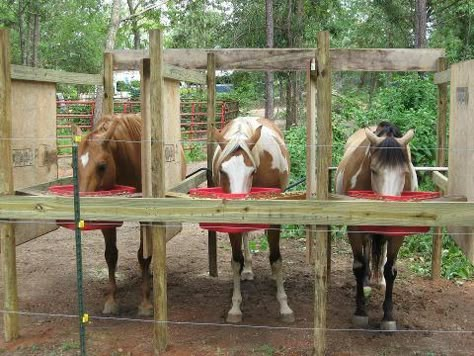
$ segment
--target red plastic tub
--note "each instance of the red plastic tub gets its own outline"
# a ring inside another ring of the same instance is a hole
[[[353,190],[348,192],[348,196],[364,199],[388,201],[420,201],[438,198],[441,194],[438,192],[402,192],[402,196],[391,196],[381,195],[369,190]],[[389,236],[404,236],[416,234],[425,233],[429,231],[430,227],[418,226],[376,226],[369,225],[365,226],[351,226],[351,231],[361,231],[371,233],[381,234]]]
[[[250,193],[246,194],[232,194],[223,192],[222,187],[215,187],[211,188],[196,188],[190,190],[190,195],[196,197],[219,199],[231,199],[262,198],[272,196],[270,195],[281,193],[281,189],[277,188],[272,188],[252,187]],[[253,231],[261,229],[268,229],[270,225],[268,224],[238,224],[216,223],[200,223],[199,225],[202,229],[226,233],[240,233]]]
[[[92,192],[81,192],[80,195],[82,197],[97,197],[112,196],[129,195],[135,193],[136,189],[132,187],[120,185],[115,185],[112,189]],[[93,221],[95,222],[86,221],[83,230],[88,230],[107,229],[119,227],[123,224],[123,222],[111,221]],[[48,188],[49,192],[55,195],[72,197],[74,193],[74,185],[58,185],[56,186],[52,186]],[[75,228],[75,222],[68,220],[58,220],[56,223],[61,226],[69,229],[74,230]]]

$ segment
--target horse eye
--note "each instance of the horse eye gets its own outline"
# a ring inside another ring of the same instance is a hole
[[[97,166],[97,170],[100,174],[101,173],[105,172],[107,165],[105,162],[103,163],[99,163]]]

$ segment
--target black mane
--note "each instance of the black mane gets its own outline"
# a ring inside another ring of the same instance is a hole
[[[407,156],[405,151],[395,138],[403,137],[398,127],[386,121],[382,121],[377,127],[375,134],[379,137],[386,137],[381,143],[376,146],[374,153],[378,155],[381,163],[382,162],[390,167],[398,167],[403,166],[407,164]]]

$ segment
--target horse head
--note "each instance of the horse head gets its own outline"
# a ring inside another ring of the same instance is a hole
[[[216,154],[219,154],[216,160],[213,169],[214,178],[216,183],[227,193],[249,193],[252,187],[253,178],[257,170],[257,164],[251,152],[261,135],[262,126],[259,126],[250,136],[250,137],[240,132],[234,135],[230,139],[226,139],[218,130],[214,129],[214,141],[218,143],[220,148],[220,154],[216,149]]]
[[[96,132],[95,130],[82,139],[78,148],[78,166],[79,188],[81,192],[90,192],[100,190],[107,190],[112,188],[116,183],[116,166],[113,154],[113,145],[115,144],[112,140],[113,134],[118,121],[114,120],[106,127],[102,127],[101,132]],[[75,135],[82,136],[82,130],[73,124],[72,129]]]
[[[402,136],[396,127],[388,123],[382,122],[373,133],[370,129],[366,128],[365,133],[370,143],[369,152],[372,190],[378,194],[385,195],[400,196],[404,188],[406,180],[412,177],[410,153],[408,145],[414,136],[414,131],[411,129]]]

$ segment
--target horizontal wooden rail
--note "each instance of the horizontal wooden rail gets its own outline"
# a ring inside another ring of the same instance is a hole
[[[81,201],[81,217],[88,220],[170,222],[187,222],[191,223],[204,222],[239,223],[304,224],[323,225],[368,225],[429,226],[474,226],[474,202],[429,201],[423,202],[399,202],[361,201],[354,199],[335,201],[302,200],[298,201],[282,200],[215,200],[207,199],[151,198],[133,199],[117,197],[103,197],[99,198],[83,197]],[[1,196],[0,201],[0,219],[33,220],[57,220],[73,218],[73,198],[46,196],[37,197]]]
[[[437,84],[441,84],[450,82],[451,74],[450,68],[446,70],[441,72],[434,73],[434,83]]]
[[[448,187],[448,178],[444,175],[438,171],[434,171],[432,177],[434,183],[439,189],[445,193],[447,193]]]
[[[309,60],[314,58],[315,49],[310,48],[302,49],[256,49],[243,48],[239,49],[166,49],[164,53],[164,60],[167,64],[189,69],[199,69],[203,70],[207,68],[207,53],[216,53],[217,69],[252,70],[272,70],[276,71],[295,70],[305,70]],[[330,49],[332,71],[425,71],[432,72],[437,71],[437,59],[444,56],[444,49]],[[112,52],[116,69],[137,69],[140,59],[148,57],[148,50],[116,50]]]
[[[26,66],[18,65],[11,65],[11,78],[15,80],[37,81],[42,82],[48,82],[68,84],[98,85],[102,85],[102,75],[96,74],[77,73],[46,69]]]

